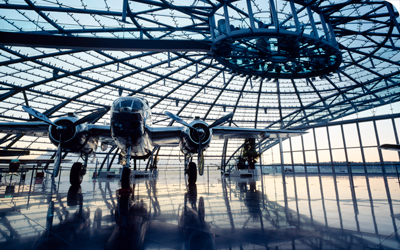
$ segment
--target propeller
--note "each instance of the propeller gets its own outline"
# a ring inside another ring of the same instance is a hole
[[[199,132],[198,131],[199,141],[198,157],[198,161],[199,175],[201,176],[203,175],[204,165],[204,156],[202,148],[202,138],[204,134],[204,130],[202,130],[203,132],[203,134],[199,134]]]
[[[196,131],[197,135],[199,139],[198,158],[199,175],[203,175],[204,169],[204,153],[202,147],[202,140],[205,134],[204,130],[200,128],[195,128],[186,122],[181,118],[178,116],[167,111],[163,112],[169,117],[175,121]],[[208,129],[218,126],[230,120],[234,115],[232,112],[220,118],[215,121],[210,125],[207,126]]]
[[[184,121],[183,119],[178,116],[167,111],[163,112],[169,117],[175,121],[179,123],[192,129],[197,130],[197,129],[193,127],[189,124]]]
[[[59,143],[54,163],[54,169],[53,174],[52,172],[53,177],[57,177],[59,173],[59,168],[61,163],[63,142],[62,138],[64,133],[64,132],[68,130],[67,126],[64,126],[58,125],[51,121],[47,116],[32,108],[28,106],[22,106],[22,109],[31,115],[40,120],[55,127],[56,128],[59,135]],[[101,109],[86,116],[76,121],[71,125],[68,126],[75,126],[82,124],[86,122],[91,123],[95,122],[98,118],[102,116],[106,113],[108,112],[108,110],[104,108]]]
[[[209,129],[215,127],[224,123],[230,120],[234,116],[233,112],[230,113],[220,118],[215,121],[210,125],[208,127]]]
[[[76,126],[86,122],[91,123],[95,122],[94,121],[108,112],[108,110],[104,108],[101,109],[86,116],[74,122],[74,123],[72,124]]]
[[[47,116],[32,108],[28,106],[22,106],[22,109],[28,113],[36,118],[45,122],[56,127],[58,127],[57,125],[50,120]]]
[[[59,168],[61,163],[62,141],[62,137],[63,133],[67,128],[64,126],[60,126],[51,121],[47,116],[32,108],[28,106],[22,106],[22,109],[27,112],[31,115],[40,120],[47,123],[48,124],[55,126],[59,134],[59,143],[54,163],[54,167],[53,174],[52,172],[53,177],[57,177],[59,172]]]

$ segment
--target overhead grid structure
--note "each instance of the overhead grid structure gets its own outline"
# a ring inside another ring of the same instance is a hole
[[[83,116],[101,108],[108,108],[118,96],[142,96],[148,100],[152,109],[154,125],[174,125],[163,112],[168,111],[187,120],[196,116],[210,123],[229,112],[235,113],[229,126],[277,129],[308,129],[385,105],[392,105],[400,100],[400,26],[399,11],[386,1],[304,1],[298,0],[282,1],[264,0],[222,1],[210,0],[180,1],[158,0],[86,1],[41,0],[0,1],[0,121],[26,121],[33,119],[21,109],[22,105],[30,106],[51,118],[63,116],[73,112]],[[0,146],[4,149],[30,149],[40,154],[56,150],[45,137],[0,134]],[[243,146],[241,141],[214,140],[206,154],[210,158],[222,159],[222,165]],[[161,149],[159,156],[175,160],[179,154],[178,149]],[[259,149],[264,153],[280,141],[267,139],[260,142]],[[95,122],[105,124],[110,120],[108,113]],[[394,110],[387,118],[392,120],[399,115]]]

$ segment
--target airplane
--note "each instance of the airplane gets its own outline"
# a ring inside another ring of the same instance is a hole
[[[0,123],[0,133],[25,134],[39,136],[48,135],[51,142],[58,147],[53,172],[53,177],[57,177],[59,171],[61,152],[71,152],[85,155],[85,164],[74,164],[71,169],[70,176],[70,185],[80,185],[83,176],[86,172],[87,160],[88,156],[95,153],[100,139],[102,151],[106,150],[108,145],[115,145],[119,147],[122,161],[123,168],[120,181],[122,190],[130,188],[131,173],[130,164],[130,159],[146,159],[152,157],[153,147],[174,147],[179,145],[181,151],[185,156],[185,171],[189,165],[196,167],[196,164],[189,164],[197,153],[199,174],[203,175],[204,157],[203,152],[208,148],[213,138],[223,139],[238,138],[285,138],[305,133],[304,131],[294,130],[282,130],[258,129],[220,126],[233,118],[233,113],[224,116],[209,125],[199,118],[195,118],[190,124],[178,116],[167,111],[163,112],[167,116],[184,127],[156,127],[152,126],[151,112],[148,101],[141,97],[129,96],[127,97],[120,97],[112,103],[111,108],[110,125],[104,125],[92,124],[109,111],[105,109],[100,109],[80,119],[74,114],[59,118],[53,122],[48,117],[32,108],[27,106],[21,107],[28,113],[41,121],[14,122]],[[196,181],[193,171],[188,171],[189,179]]]

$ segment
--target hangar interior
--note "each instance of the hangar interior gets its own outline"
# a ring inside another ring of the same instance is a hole
[[[6,249],[16,247],[41,249],[49,247],[94,249],[127,246],[148,249],[290,249],[361,248],[396,249],[400,247],[398,229],[400,209],[399,184],[399,152],[380,148],[384,144],[399,144],[400,120],[400,22],[398,1],[393,5],[387,1],[295,0],[284,1],[264,0],[138,0],[100,1],[26,0],[22,1],[0,0],[0,123],[18,123],[39,121],[21,107],[29,106],[52,120],[74,113],[79,117],[87,117],[98,111],[106,110],[89,123],[110,126],[112,102],[120,97],[140,97],[146,99],[151,109],[154,128],[182,126],[163,113],[168,111],[189,122],[198,117],[209,125],[232,111],[233,115],[223,126],[256,129],[304,131],[301,135],[287,138],[265,137],[255,139],[255,149],[260,155],[255,166],[262,174],[248,179],[226,177],[221,172],[235,171],[245,146],[244,139],[213,139],[204,153],[205,171],[203,176],[198,176],[196,188],[186,186],[183,157],[179,147],[154,147],[151,153],[157,156],[158,177],[135,179],[129,199],[118,194],[119,180],[91,179],[99,168],[110,170],[122,168],[118,161],[118,148],[106,142],[100,142],[93,161],[88,163],[88,170],[78,191],[69,184],[68,176],[73,161],[83,161],[82,156],[67,151],[62,155],[72,163],[63,163],[60,178],[52,178],[48,173],[40,182],[32,170],[21,176],[8,175],[2,167],[0,193],[0,245]],[[29,150],[30,154],[17,158],[55,159],[57,148],[44,133],[17,133],[22,126],[12,128],[0,130],[0,149],[4,152]],[[154,162],[154,157],[136,162],[141,170],[146,169]],[[65,233],[63,226],[74,229]]]

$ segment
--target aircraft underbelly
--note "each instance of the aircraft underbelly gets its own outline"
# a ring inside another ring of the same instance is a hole
[[[150,139],[148,135],[146,133],[142,135],[126,136],[121,136],[115,137],[115,141],[118,147],[126,154],[129,146],[131,147],[131,156],[136,157],[141,157],[149,155],[153,147]]]

